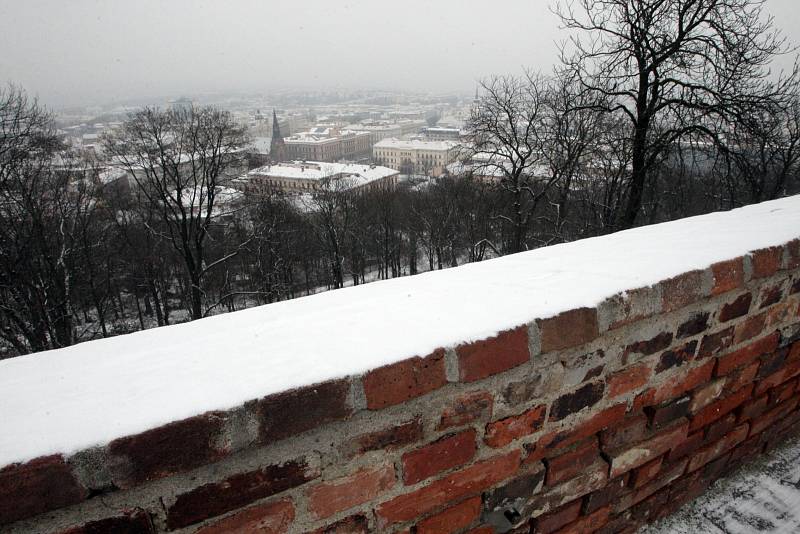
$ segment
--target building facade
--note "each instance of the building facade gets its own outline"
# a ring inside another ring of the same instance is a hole
[[[373,160],[380,165],[384,165],[397,170],[404,174],[423,174],[436,177],[442,175],[448,164],[456,160],[461,146],[458,142],[452,141],[404,140],[393,138],[383,140],[373,146]]]
[[[237,180],[235,186],[239,189],[255,194],[264,194],[277,191],[289,194],[309,194],[326,190],[338,192],[368,190],[379,188],[395,188],[400,173],[393,169],[381,166],[308,161],[295,161],[274,165],[268,165],[251,171]]]

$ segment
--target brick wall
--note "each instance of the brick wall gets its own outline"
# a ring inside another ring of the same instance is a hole
[[[75,453],[49,456],[0,468],[0,531],[73,534],[179,532],[351,533],[358,532],[451,533],[536,532],[625,532],[670,513],[704,491],[711,482],[779,442],[800,423],[800,246],[797,240],[611,297],[593,309],[579,308],[510,329],[492,338],[441,349],[356,376],[256,399],[230,411],[210,412]]]

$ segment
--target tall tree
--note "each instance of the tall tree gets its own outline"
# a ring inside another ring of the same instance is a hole
[[[562,60],[576,75],[586,91],[599,93],[607,103],[596,109],[626,116],[632,152],[630,174],[626,184],[625,207],[619,218],[618,227],[625,228],[634,225],[640,212],[650,173],[660,164],[670,146],[685,135],[700,134],[716,137],[710,124],[730,125],[749,110],[766,106],[782,98],[788,87],[795,83],[797,69],[776,79],[770,76],[769,65],[775,56],[787,51],[786,43],[763,8],[764,0],[566,0],[557,4],[556,13],[572,35],[568,45],[562,47]]]

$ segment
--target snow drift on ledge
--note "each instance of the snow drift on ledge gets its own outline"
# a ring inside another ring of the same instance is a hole
[[[503,330],[579,307],[592,307],[616,293],[653,284],[661,280],[766,247],[783,244],[800,236],[800,195],[730,211],[695,217],[555,246],[455,268],[353,287],[208,318],[0,361],[0,466],[58,452],[67,454],[211,410],[227,409],[269,394],[362,372],[417,355],[426,355],[436,348],[489,337]]]

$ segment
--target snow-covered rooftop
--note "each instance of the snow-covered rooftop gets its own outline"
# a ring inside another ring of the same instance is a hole
[[[460,145],[458,142],[445,140],[441,141],[425,140],[403,140],[395,138],[388,138],[380,141],[374,145],[374,148],[386,148],[412,150],[450,150],[454,149]]]
[[[295,162],[270,165],[257,168],[247,173],[247,177],[266,177],[278,179],[301,179],[317,181],[329,179],[337,179],[346,178],[352,181],[352,187],[364,185],[373,181],[388,177],[399,173],[399,171],[383,166],[326,162],[316,162],[310,161],[306,162],[295,161]]]
[[[232,408],[248,400],[293,388],[360,373],[416,355],[426,355],[436,348],[486,338],[518,325],[580,307],[594,306],[612,295],[742,255],[756,249],[783,244],[800,236],[800,195],[731,211],[706,215],[555,246],[447,270],[367,284],[194,321],[0,361],[0,466],[58,452],[66,454],[211,410]]]

